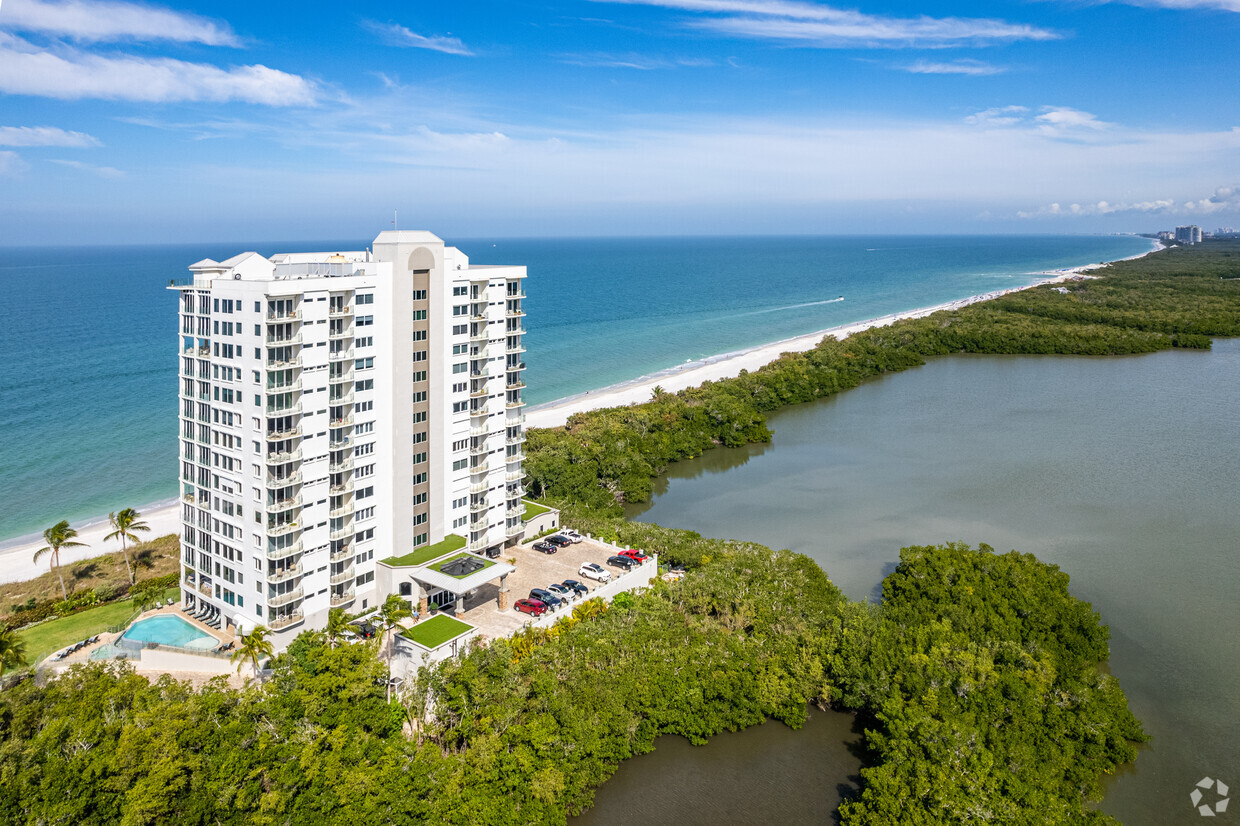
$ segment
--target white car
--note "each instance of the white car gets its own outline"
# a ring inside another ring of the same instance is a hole
[[[554,583],[547,586],[545,590],[559,598],[566,603],[575,600],[578,596],[577,592],[561,584]]]
[[[581,534],[574,530],[570,529],[562,529],[558,533],[575,544],[582,542],[584,538]]]
[[[608,582],[611,578],[611,573],[597,564],[588,562],[582,565],[579,570],[579,575],[591,579],[601,582]]]

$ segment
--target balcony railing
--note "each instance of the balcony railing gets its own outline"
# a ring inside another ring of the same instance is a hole
[[[524,525],[520,523],[506,527],[506,536],[511,537],[519,535],[524,532]]]
[[[300,461],[302,457],[302,452],[300,448],[299,449],[277,453],[268,453],[266,456],[266,464],[271,465],[276,465]]]
[[[469,542],[466,549],[472,552],[476,552],[484,550],[488,545],[487,539],[477,539]]]
[[[304,593],[302,588],[296,588],[296,589],[268,597],[267,602],[269,607],[276,607],[283,606],[304,598]]]
[[[301,483],[302,475],[300,471],[296,471],[286,476],[278,477],[269,474],[266,478],[266,487],[273,488],[285,487]]]
[[[521,481],[524,477],[524,473],[520,471],[514,471],[506,473],[506,482],[517,482]]]
[[[340,349],[329,352],[329,360],[334,361],[338,361],[346,359],[352,359],[354,356],[354,350],[351,348]]]
[[[513,518],[522,517],[524,513],[524,508],[519,507],[517,508],[510,508],[506,510],[506,517],[510,519]]]
[[[469,456],[486,456],[489,452],[489,448],[484,444],[480,444],[475,446],[471,446],[469,449]]]
[[[350,565],[340,572],[330,576],[329,581],[331,585],[338,585],[346,583],[355,578],[354,568]]]
[[[524,431],[521,431],[518,435],[506,437],[505,443],[510,446],[514,445],[518,445],[526,441],[526,436]]]
[[[268,503],[266,510],[270,513],[278,513],[287,510],[301,507],[302,503],[302,497],[299,495]]]
[[[355,509],[354,503],[351,501],[346,504],[335,507],[328,511],[331,518],[342,518],[350,516],[354,513]]]
[[[338,317],[351,315],[352,311],[352,307],[347,305],[343,306],[329,305],[329,317]]]
[[[266,370],[275,370],[291,368],[300,366],[300,356],[295,356],[287,360],[268,360],[265,364]]]
[[[344,325],[339,328],[333,328],[329,330],[329,338],[335,340],[355,337],[353,327],[350,323],[350,325]]]
[[[268,312],[266,317],[269,322],[289,321],[300,320],[301,314],[299,309],[291,310],[272,310]]]
[[[329,555],[330,561],[335,562],[339,562],[350,558],[354,555],[352,546],[346,543],[344,546],[338,549],[331,551]]]
[[[286,581],[301,576],[304,571],[300,562],[295,565],[268,573],[267,578],[268,583],[274,584]]]
[[[340,594],[332,594],[330,600],[331,607],[338,607],[346,605],[354,601],[355,597],[355,592],[351,590]]]
[[[276,561],[287,558],[302,552],[303,548],[303,542],[299,541],[281,548],[268,548],[266,552],[266,558],[272,561]]]
[[[329,374],[329,383],[340,383],[353,381],[354,377],[354,370],[352,364],[349,364],[346,369],[334,374]]]
[[[516,382],[511,382],[506,384],[506,390],[511,391],[519,390],[526,387],[525,381],[518,381]]]
[[[302,432],[300,427],[294,427],[287,430],[279,431],[267,431],[266,438],[267,441],[282,441],[288,439],[300,437]]]
[[[329,534],[330,539],[335,540],[350,538],[354,535],[355,530],[352,524],[331,530]]]
[[[471,437],[477,438],[484,437],[490,433],[489,428],[485,425],[471,427],[470,432]]]
[[[474,483],[470,486],[469,490],[471,494],[481,493],[489,489],[489,483],[484,481]]]
[[[299,332],[291,336],[287,337],[266,336],[265,340],[266,346],[290,346],[302,344],[303,339],[302,334]]]
[[[519,463],[524,461],[526,457],[523,451],[518,451],[511,454],[507,454],[505,458],[506,463],[509,464]]]
[[[481,404],[470,409],[470,415],[474,417],[486,416],[490,413],[486,404]]]
[[[281,385],[266,385],[265,392],[269,394],[274,394],[286,392],[300,392],[302,389],[302,383],[300,378],[290,383]]]
[[[469,338],[470,341],[480,341],[484,342],[488,340],[488,332],[485,323],[475,330],[471,330]]]
[[[352,404],[354,400],[354,394],[351,389],[350,392],[338,395],[333,395],[329,392],[328,402],[332,405],[337,405]]]
[[[509,409],[516,409],[524,407],[527,403],[522,399],[515,400],[507,400],[505,406]]]
[[[526,314],[523,309],[517,308],[519,309],[506,309],[506,317],[511,319],[512,318],[517,318],[524,317]]]
[[[301,529],[299,523],[292,522],[273,525],[269,525],[266,529],[267,536],[276,537],[288,534]]]
[[[354,423],[354,419],[352,415],[349,415],[332,420],[328,423],[330,428],[342,428],[352,426]]]
[[[507,345],[506,349],[506,353],[510,354],[514,354],[526,352],[526,349],[523,344],[518,343],[514,345],[512,344]]]
[[[304,615],[299,612],[291,614],[281,615],[270,620],[268,628],[276,631],[295,626],[304,622]]]
[[[490,504],[484,500],[471,503],[470,508],[471,513],[477,513],[484,512],[490,509]]]
[[[334,472],[341,472],[353,469],[354,461],[352,457],[346,457],[338,460],[334,459],[329,459],[329,471]]]
[[[484,381],[482,386],[476,389],[470,391],[470,398],[486,398],[490,393],[486,386]]]
[[[333,495],[343,495],[352,492],[354,489],[354,479],[349,479],[330,486],[329,492]]]
[[[489,462],[483,461],[470,466],[469,470],[471,475],[486,474],[489,470]]]

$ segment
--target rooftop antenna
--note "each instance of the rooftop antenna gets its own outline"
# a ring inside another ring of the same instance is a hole
[[[394,218],[393,223],[394,231],[398,231],[398,225],[397,221],[398,215],[398,211],[394,208]]]

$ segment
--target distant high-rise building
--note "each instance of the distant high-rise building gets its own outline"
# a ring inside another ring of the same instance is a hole
[[[1200,227],[1195,225],[1189,225],[1175,228],[1175,241],[1181,243],[1194,244],[1202,242],[1202,231]]]
[[[462,551],[494,556],[523,537],[523,266],[471,266],[468,257],[427,231],[384,231],[369,250],[338,253],[241,254],[222,262],[206,259],[191,266],[192,283],[172,287],[179,292],[181,549],[183,606],[218,627],[225,622],[245,631],[261,624],[275,631],[277,648],[306,628],[322,628],[333,606],[359,612],[384,601],[384,576],[376,583],[376,561],[403,556],[452,537]],[[426,584],[413,598],[434,598],[440,589]]]
[[[1158,234],[1158,238],[1160,241],[1169,242],[1174,240],[1174,233],[1170,231],[1160,231]]]

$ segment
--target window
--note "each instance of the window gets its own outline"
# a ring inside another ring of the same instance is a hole
[[[468,459],[461,459],[453,462],[453,471],[457,471],[465,469],[468,465]]]
[[[373,316],[366,315],[364,316],[357,316],[355,320],[355,326],[373,326]]]
[[[467,383],[457,383],[452,385],[451,390],[453,392],[465,392],[468,388]]]
[[[422,484],[426,482],[428,477],[426,472],[414,474],[412,478],[412,484],[416,486],[417,485]]]
[[[452,325],[452,335],[465,335],[468,331],[468,325]]]
[[[452,365],[452,373],[457,374],[466,373],[468,370],[468,363],[458,363]]]
[[[458,499],[454,499],[451,506],[454,510],[465,506],[468,504],[468,497],[463,497]]]
[[[356,435],[361,435],[374,432],[374,422],[367,422],[358,424],[355,431]],[[415,444],[416,442],[416,435],[415,433]]]
[[[467,286],[453,286],[453,296],[455,297],[466,296],[468,292]]]
[[[468,351],[468,344],[454,344],[452,351],[453,355],[465,355]]]
[[[374,450],[374,442],[358,446],[355,450],[355,456],[360,456],[372,454]]]
[[[426,381],[428,377],[427,371],[415,371],[412,375],[412,381],[416,383],[419,382]]]
[[[453,521],[452,526],[454,529],[459,528],[465,526],[468,521],[468,517],[461,517]]]
[[[359,370],[366,369],[372,369],[374,358],[372,357],[365,357],[367,358],[355,359],[355,369]]]
[[[420,453],[416,453],[413,455],[412,464],[415,465],[427,462],[427,452],[422,452]]]
[[[412,355],[412,361],[415,363],[426,361],[428,355],[427,351],[414,351]]]
[[[414,495],[412,504],[415,506],[425,503],[429,495],[425,492]]]
[[[429,534],[427,533],[423,533],[415,536],[413,542],[413,546],[416,547],[423,545],[427,543]]]
[[[373,379],[367,379],[355,382],[355,390],[360,392],[373,389]]]
[[[427,440],[427,436],[426,432],[418,432],[413,434],[412,443],[415,444],[423,443]],[[363,431],[359,429],[359,433],[364,432],[371,432],[369,431]],[[373,423],[371,423],[371,430],[373,430]]]
[[[368,465],[357,467],[355,471],[355,476],[359,478],[370,476],[374,474],[375,465],[372,464]]]
[[[412,299],[415,301],[427,300],[427,290],[414,290],[412,293]]]
[[[468,401],[461,401],[459,402],[453,402],[452,409],[453,413],[462,413],[468,410]]]
[[[427,340],[427,330],[415,330],[412,335],[412,339],[414,342],[423,341]]]
[[[374,528],[369,528],[355,534],[355,541],[359,542],[373,539],[374,533]]]
[[[453,305],[453,316],[457,317],[464,316],[468,316],[469,312],[469,308],[468,305]]]
[[[356,295],[355,302],[357,305],[374,304],[374,294],[359,294]]]
[[[373,485],[362,488],[358,489],[356,493],[356,497],[357,499],[373,497],[374,491]]]
[[[427,411],[418,411],[413,414],[412,423],[416,424],[419,423],[427,421]]]
[[[356,406],[356,410],[360,413],[369,411],[373,409],[374,404],[373,400],[367,400],[369,401],[359,402]]]
[[[373,336],[365,336],[355,339],[355,346],[360,348],[373,346]]]
[[[428,520],[428,516],[425,512],[414,515],[412,524],[415,526],[425,524]]]
[[[469,444],[469,439],[463,439],[452,442],[452,451],[454,452],[466,449]]]
[[[412,402],[415,404],[421,403],[426,401],[427,397],[426,391],[421,391],[413,393]]]
[[[427,316],[427,310],[413,310],[413,321],[419,321],[426,320]]]
[[[375,513],[375,507],[370,507],[357,511],[355,518],[360,521],[373,518]]]

